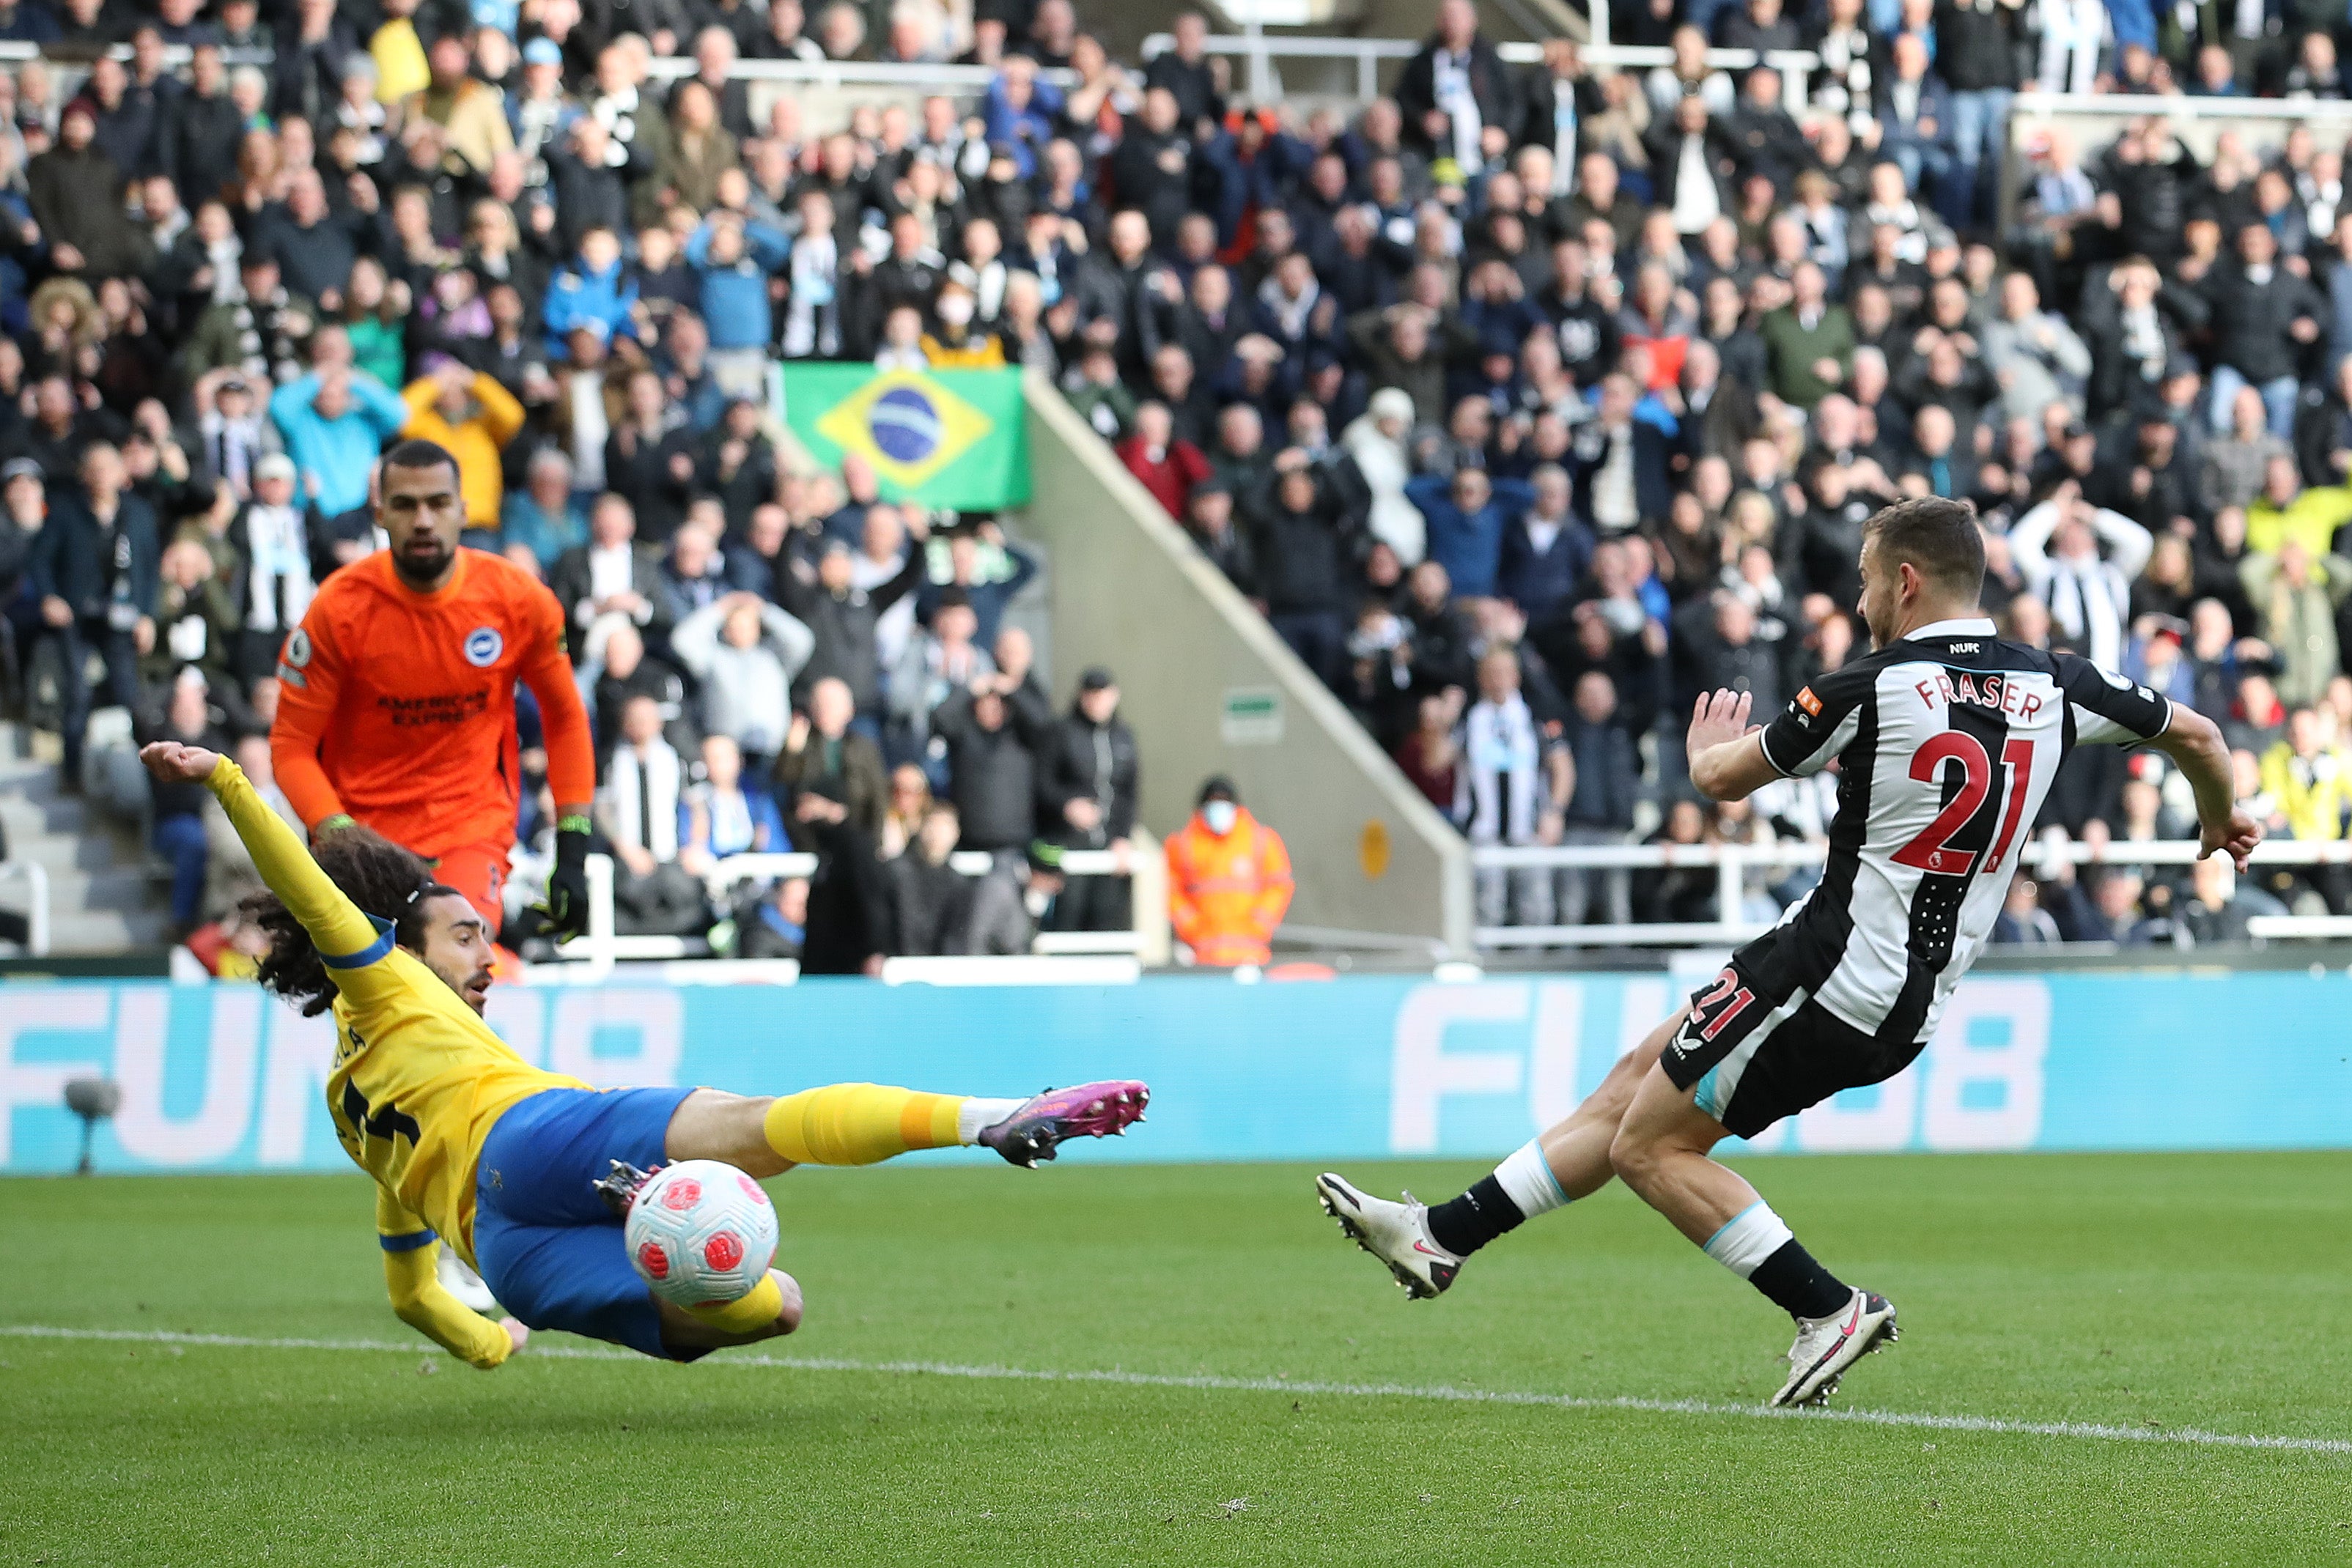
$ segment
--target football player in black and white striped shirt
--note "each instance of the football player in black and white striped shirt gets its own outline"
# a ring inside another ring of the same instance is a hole
[[[2075,744],[2147,745],[2170,756],[2195,788],[2203,853],[2227,853],[2242,870],[2262,831],[2233,800],[2228,753],[2212,722],[2078,658],[2000,641],[1979,605],[1984,543],[1969,504],[1929,497],[1890,506],[1868,523],[1862,554],[1863,607],[1875,651],[1813,682],[1767,727],[1749,727],[1749,698],[1722,690],[1699,699],[1687,737],[1693,784],[1713,800],[1741,800],[1776,779],[1807,777],[1839,762],[1838,800],[1822,881],[1613,1069],[1591,1098],[1459,1197],[1434,1208],[1376,1198],[1328,1173],[1317,1184],[1323,1206],[1417,1298],[1446,1290],[1470,1253],[1531,1217],[1588,1195],[1619,1176],[1695,1243],[1791,1314],[1799,1330],[1777,1406],[1822,1402],[1854,1359],[1895,1337],[1895,1310],[1882,1295],[1847,1285],[1817,1262],[1743,1176],[1708,1155],[1726,1135],[1749,1136],[1843,1090],[1883,1082],[1908,1066],[1933,1035],[1945,1003],[1987,942],[2038,810],[2063,758]]]

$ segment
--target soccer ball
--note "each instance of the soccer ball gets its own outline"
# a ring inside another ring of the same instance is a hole
[[[776,1215],[764,1191],[744,1172],[720,1161],[688,1160],[659,1169],[636,1191],[625,1225],[625,1244],[633,1266],[656,1297],[682,1306],[715,1305],[738,1300],[757,1287],[769,1268],[779,1242]]]

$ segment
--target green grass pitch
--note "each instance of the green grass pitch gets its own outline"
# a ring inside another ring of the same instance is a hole
[[[0,1197],[0,1563],[13,1564],[1177,1563],[2347,1563],[2352,1552],[2352,1308],[2345,1288],[2352,1154],[1769,1159],[1748,1168],[1830,1266],[1898,1301],[1903,1343],[1854,1370],[1839,1405],[1903,1416],[1984,1417],[1995,1429],[1745,1414],[1777,1387],[1787,1322],[1617,1189],[1538,1222],[1475,1260],[1446,1299],[1412,1304],[1315,1209],[1307,1166],[1087,1167],[1083,1152],[1041,1175],[974,1167],[797,1173],[772,1185],[809,1314],[794,1339],[688,1367],[537,1353],[486,1375],[449,1360],[391,1318],[357,1176],[5,1180]],[[1454,1164],[1348,1167],[1366,1186],[1450,1195],[1479,1167]],[[1437,1389],[1694,1403],[1691,1409],[1614,1408],[1438,1397]],[[911,1370],[943,1367],[1134,1374],[1202,1383],[1044,1380]],[[2227,1447],[2198,1433],[2301,1439],[2304,1447]],[[244,1336],[258,1344],[169,1343],[173,1332]],[[126,1337],[36,1338],[26,1324]]]

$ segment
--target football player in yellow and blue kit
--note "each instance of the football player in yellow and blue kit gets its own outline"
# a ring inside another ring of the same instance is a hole
[[[316,857],[256,793],[236,764],[201,748],[161,742],[143,748],[141,758],[160,780],[205,783],[217,797],[271,892],[248,906],[269,939],[260,983],[312,1014],[332,1009],[338,1045],[326,1088],[331,1120],[346,1153],[376,1180],[376,1216],[390,1293],[398,1316],[478,1368],[498,1367],[538,1328],[562,1329],[676,1361],[793,1331],[801,1316],[799,1286],[778,1270],[737,1301],[688,1308],[654,1299],[627,1260],[622,1226],[595,1186],[616,1161],[645,1169],[682,1159],[719,1159],[761,1177],[800,1164],[865,1165],[914,1149],[983,1145],[1018,1166],[1050,1158],[1064,1138],[1116,1133],[1140,1117],[1149,1091],[1139,1082],[1106,1082],[1019,1101],[935,1094],[866,1083],[832,1085],[778,1098],[740,1096],[703,1088],[601,1090],[528,1064],[481,1021],[494,950],[479,916],[461,893],[434,882],[428,862],[364,829],[346,829],[321,840]],[[460,1303],[436,1279],[436,1238],[474,1266],[512,1318],[496,1324]]]

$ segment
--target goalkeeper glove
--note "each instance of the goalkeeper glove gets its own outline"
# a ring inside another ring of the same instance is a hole
[[[550,875],[546,899],[539,909],[547,917],[547,936],[559,943],[585,934],[588,923],[588,893],[584,867],[590,846],[591,824],[586,816],[575,814],[560,818],[556,839],[556,862]]]

